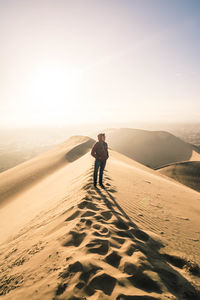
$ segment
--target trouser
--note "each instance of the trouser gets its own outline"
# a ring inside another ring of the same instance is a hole
[[[102,161],[98,159],[95,159],[94,168],[94,175],[93,173],[94,179],[94,183],[97,183],[98,170],[100,169],[99,174],[99,184],[102,184],[103,176],[103,172],[106,164],[106,160]]]

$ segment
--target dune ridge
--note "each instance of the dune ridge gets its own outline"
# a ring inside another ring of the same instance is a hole
[[[38,156],[4,172],[0,173],[0,205],[3,203],[8,203],[8,199],[28,188],[39,181],[67,164],[72,162],[80,157],[84,154],[90,149],[94,142],[91,138],[82,136],[71,136],[68,140],[64,142],[44,153]]]

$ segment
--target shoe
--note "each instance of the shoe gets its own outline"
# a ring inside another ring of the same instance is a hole
[[[96,187],[96,183],[93,183],[93,186]]]
[[[105,189],[105,185],[104,187],[103,183],[100,183],[100,186]]]

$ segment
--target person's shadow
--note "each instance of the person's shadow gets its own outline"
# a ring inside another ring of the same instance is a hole
[[[178,299],[196,300],[200,299],[200,291],[177,270],[188,269],[188,275],[192,274],[200,278],[200,269],[198,265],[194,265],[194,268],[188,261],[183,259],[183,258],[166,254],[161,254],[159,250],[163,247],[162,243],[155,240],[137,226],[130,218],[117,202],[114,196],[117,190],[112,184],[112,179],[105,175],[105,189],[97,187],[95,189],[100,198],[103,200],[105,205],[111,213],[115,216],[117,221],[114,221],[113,224],[116,228],[116,232],[121,240],[129,239],[133,242],[134,246],[128,250],[127,255],[131,255],[136,251],[141,251],[146,258],[143,263],[137,266],[132,263],[126,264],[123,271],[130,275],[129,279],[131,284],[137,288],[142,289],[147,292],[155,292],[161,294],[162,292],[160,285],[145,273],[149,272],[160,278],[161,283],[164,287],[167,290]],[[127,299],[132,299],[131,296],[121,295]],[[144,299],[158,299],[156,298],[150,297]]]

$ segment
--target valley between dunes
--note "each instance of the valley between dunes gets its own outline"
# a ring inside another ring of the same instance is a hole
[[[196,300],[200,299],[200,196],[198,192],[175,181],[156,171],[151,169],[116,151],[109,149],[109,158],[106,165],[104,176],[105,189],[93,187],[93,166],[94,160],[90,153],[94,140],[84,136],[73,136],[65,142],[45,153],[0,174],[0,293],[1,299],[19,300],[24,299],[53,299],[105,299],[128,300],[167,299]]]

